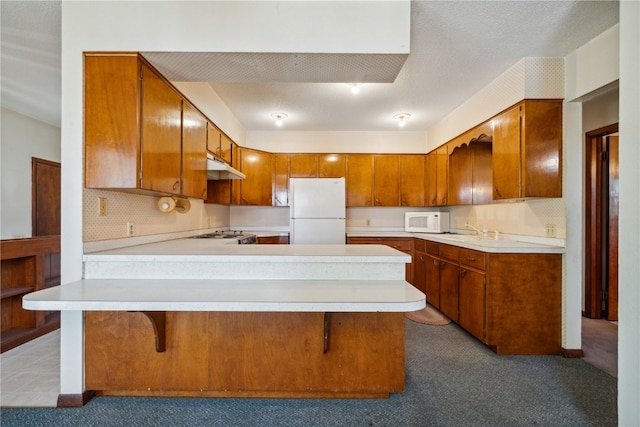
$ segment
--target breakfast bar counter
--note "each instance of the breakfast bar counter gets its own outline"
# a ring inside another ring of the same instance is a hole
[[[425,306],[425,295],[404,280],[405,263],[410,262],[410,256],[385,246],[371,245],[240,245],[214,244],[205,239],[183,239],[85,254],[85,276],[83,280],[27,295],[23,302],[25,308],[41,310],[65,310],[83,313],[85,390],[104,395],[242,397],[384,397],[404,390],[404,312],[419,310]]]

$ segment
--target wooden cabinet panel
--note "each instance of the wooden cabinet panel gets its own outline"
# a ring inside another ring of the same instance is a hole
[[[399,160],[397,155],[376,155],[373,157],[374,165],[374,206],[400,206],[399,181]]]
[[[483,204],[488,204],[492,202],[493,181],[492,166],[492,137],[488,136],[482,138],[478,138],[475,142],[471,144],[471,150],[473,159],[472,172],[472,202],[474,205]]]
[[[318,177],[323,178],[341,178],[346,177],[346,155],[340,154],[320,154],[318,157]]]
[[[222,132],[212,123],[208,121],[207,132],[207,150],[212,153],[221,158],[221,138]]]
[[[469,267],[484,271],[485,269],[485,253],[478,251],[465,248],[459,248],[459,257],[461,266]]]
[[[289,206],[289,202],[288,198],[289,194],[289,155],[285,154],[274,154],[274,206]]]
[[[373,199],[373,155],[367,154],[349,154],[347,157],[347,177],[346,181],[347,189],[347,207],[362,207],[373,206],[372,197]]]
[[[436,151],[436,171],[437,175],[436,182],[436,206],[443,206],[448,204],[448,148],[446,144],[440,147]]]
[[[139,187],[140,153],[140,135],[138,121],[138,116],[140,109],[140,66],[136,55],[124,56],[98,56],[84,55],[84,120],[85,142],[85,188],[104,188],[135,189]]]
[[[181,122],[182,98],[165,81],[147,67],[143,65],[142,90],[143,94],[142,103],[142,161],[142,173],[141,188],[171,194],[180,195],[181,179]]]
[[[207,145],[207,120],[189,103],[185,101],[183,104],[183,122],[186,124],[183,126],[182,149],[182,196],[204,199],[207,197],[207,178],[206,167],[207,159],[206,155]]]
[[[399,155],[400,200],[400,206],[425,206],[425,155]]]
[[[448,205],[461,205],[472,204],[472,170],[473,160],[472,151],[467,140],[463,137],[455,140],[449,144],[448,150],[449,154],[448,175]]]
[[[437,154],[435,150],[426,155],[425,160],[425,206],[437,206],[438,202],[437,183]]]
[[[415,251],[412,261],[413,267],[413,280],[412,284],[418,289],[427,295],[426,282],[428,256],[425,252],[421,252]]]
[[[452,320],[458,323],[459,307],[459,268],[457,262],[456,263],[445,260],[440,260],[440,311]]]
[[[521,108],[519,105],[501,114],[494,119],[493,152],[493,198],[497,200],[504,199],[520,198],[520,132]]]
[[[426,273],[425,282],[426,296],[427,302],[436,308],[440,309],[440,258],[431,255],[427,255],[425,266],[425,275]]]
[[[221,132],[220,153],[220,157],[225,161],[230,164],[232,160],[232,153],[234,144],[232,140],[225,134]]]
[[[260,244],[289,244],[289,237],[287,236],[265,236],[263,237],[257,237],[257,243]]]
[[[289,178],[314,178],[318,177],[318,154],[289,154]]]
[[[461,268],[460,272],[459,287],[459,314],[458,321],[461,326],[475,337],[484,342],[484,332],[485,310],[486,303],[485,300],[485,275],[477,271]]]
[[[273,159],[273,155],[263,151],[241,148],[240,150],[240,170],[248,176],[240,182],[240,204],[245,205],[249,205],[272,206]]]

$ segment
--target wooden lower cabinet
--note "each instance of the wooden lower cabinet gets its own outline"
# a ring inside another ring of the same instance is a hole
[[[104,395],[264,397],[387,397],[389,393],[404,391],[405,350],[404,313],[240,312],[166,312],[166,348],[164,352],[156,352],[154,329],[146,315],[138,312],[85,312],[85,388]]]
[[[257,237],[257,243],[260,244],[289,244],[289,236],[265,236],[261,237]]]
[[[424,267],[416,268],[423,275],[427,302],[432,305],[498,354],[560,354],[561,348],[562,254],[512,253],[489,253],[428,241],[424,247],[425,260]],[[421,243],[415,242],[415,247],[422,247]]]

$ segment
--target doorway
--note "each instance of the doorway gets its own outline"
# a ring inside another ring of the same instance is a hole
[[[61,164],[56,162],[36,158],[32,158],[32,236],[43,236],[60,235],[61,203]]]
[[[618,124],[614,124],[586,133],[586,157],[585,232],[585,317],[596,319],[618,320],[618,229],[619,193]]]

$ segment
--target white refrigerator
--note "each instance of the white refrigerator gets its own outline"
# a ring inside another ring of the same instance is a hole
[[[346,236],[345,219],[346,215],[345,198],[345,178],[291,178],[289,185],[290,215],[290,244],[345,244]]]

